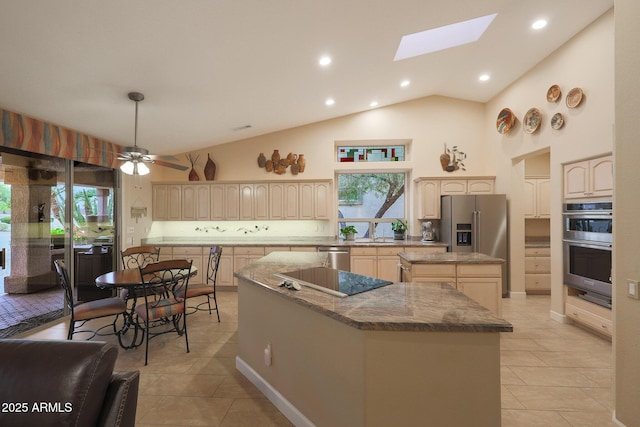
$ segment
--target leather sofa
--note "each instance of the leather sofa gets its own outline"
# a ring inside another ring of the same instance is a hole
[[[11,339],[0,339],[0,426],[135,426],[135,420],[139,380],[139,371],[113,372],[119,349],[115,345],[96,341],[66,341]]]

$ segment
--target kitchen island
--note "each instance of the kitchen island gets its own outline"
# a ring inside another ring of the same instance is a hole
[[[325,265],[326,256],[316,253],[274,252],[236,272],[239,281],[238,310],[238,353],[236,365],[295,425],[339,426],[452,425],[500,426],[500,332],[512,332],[512,326],[449,285],[442,283],[421,284],[398,282],[362,293],[341,298],[304,286],[298,291],[277,286],[283,281],[272,274]]]

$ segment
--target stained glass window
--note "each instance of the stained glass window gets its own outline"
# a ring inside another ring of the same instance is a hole
[[[401,145],[390,145],[388,146],[339,146],[337,150],[338,154],[338,162],[344,163],[351,162],[382,162],[405,161],[405,147]]]

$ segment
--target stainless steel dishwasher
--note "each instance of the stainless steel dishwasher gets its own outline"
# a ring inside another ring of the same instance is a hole
[[[327,267],[328,267],[345,271],[350,271],[350,250],[348,247],[328,246],[323,247],[318,247],[318,253],[327,253]]]

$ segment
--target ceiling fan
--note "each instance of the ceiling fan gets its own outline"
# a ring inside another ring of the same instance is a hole
[[[135,103],[135,123],[134,146],[124,147],[118,155],[118,159],[125,162],[119,167],[123,173],[130,175],[147,175],[150,171],[146,163],[151,163],[183,171],[188,170],[187,166],[171,163],[163,160],[171,160],[176,161],[177,159],[172,156],[163,156],[151,155],[147,149],[137,146],[138,112],[138,105],[144,98],[144,94],[137,92],[130,92],[127,97]]]

